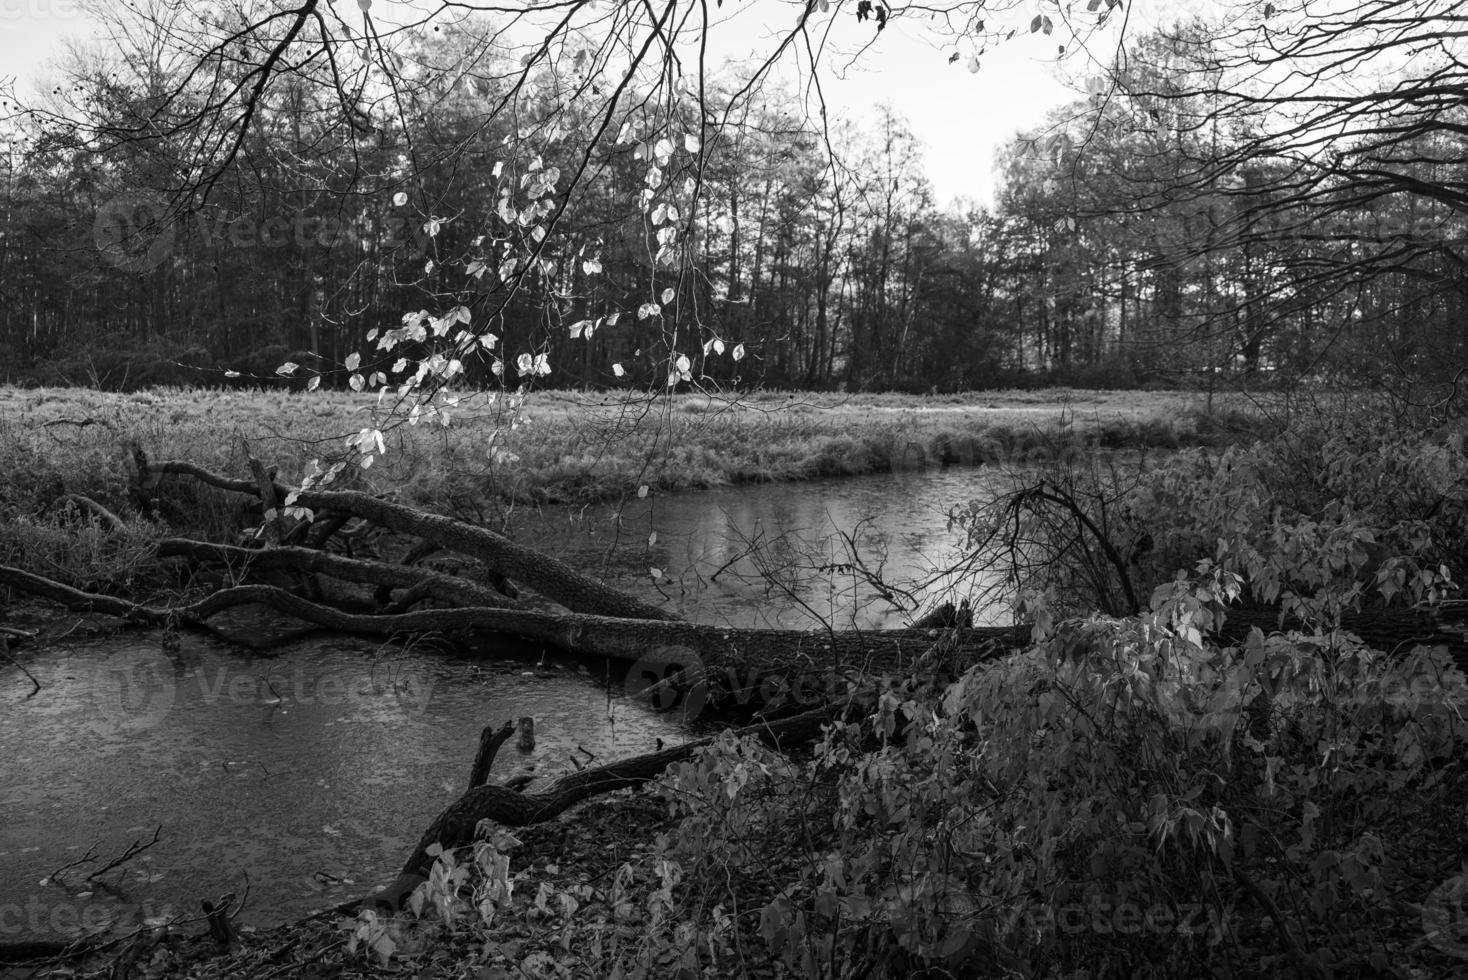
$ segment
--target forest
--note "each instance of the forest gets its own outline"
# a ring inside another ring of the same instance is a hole
[[[1468,0],[1225,0],[1177,15],[1118,0],[730,0],[140,2],[84,6],[102,41],[69,52],[42,90],[0,89],[4,166],[0,281],[0,736],[19,747],[0,766],[16,787],[0,850],[17,895],[0,897],[0,972],[29,977],[966,978],[1462,976],[1468,962],[1468,600],[1468,425],[1465,420]],[[825,87],[901,35],[964,80],[1028,43],[1076,92],[998,151],[994,200],[940,202],[901,101],[838,112]],[[829,523],[844,499],[850,522],[811,542],[778,522]],[[742,28],[760,39],[747,60],[713,53]],[[928,563],[912,576],[890,559],[903,548]],[[678,537],[673,515],[715,501]]]
[[[935,202],[918,143],[895,104],[864,120],[820,120],[791,83],[736,64],[674,91],[654,72],[628,73],[619,96],[628,113],[607,126],[599,100],[578,94],[612,89],[616,71],[590,37],[572,34],[528,67],[496,49],[488,21],[404,29],[391,39],[392,108],[356,126],[328,66],[311,62],[274,79],[243,107],[210,90],[171,89],[172,77],[195,57],[209,71],[243,70],[208,47],[213,22],[158,8],[145,28],[122,33],[115,59],[64,61],[45,100],[4,114],[2,377],[13,382],[86,384],[110,388],[271,378],[286,360],[345,387],[346,360],[369,330],[450,297],[491,308],[496,357],[463,363],[471,380],[524,352],[545,357],[529,379],[553,387],[644,386],[684,355],[711,382],[743,386],[927,392],[1048,383],[1119,387],[1312,377],[1391,385],[1406,377],[1439,381],[1462,354],[1464,277],[1453,244],[1462,237],[1461,120],[1451,62],[1434,63],[1428,14],[1363,48],[1332,25],[1268,36],[1288,12],[1220,34],[1199,20],[1129,37],[1114,72],[1085,75],[1079,95],[1001,150],[993,205]],[[1278,49],[1257,71],[1302,66],[1278,88],[1217,86],[1252,66],[1260,26]],[[1354,71],[1378,85],[1347,100],[1309,96]],[[354,97],[383,99],[380,79],[363,77]],[[1413,64],[1413,86],[1392,76],[1398,55]],[[223,113],[199,138],[189,135],[211,111]],[[247,32],[237,42],[249,50],[270,40]]]

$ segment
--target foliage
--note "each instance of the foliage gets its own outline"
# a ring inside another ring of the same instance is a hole
[[[1367,408],[1355,412],[1299,413],[1273,438],[1216,449],[1186,448],[1155,462],[1062,458],[1020,476],[1016,491],[995,501],[973,501],[954,518],[969,528],[971,541],[1009,569],[1010,597],[1046,595],[1060,613],[1099,609],[1129,613],[1180,569],[1192,570],[1204,561],[1245,583],[1241,601],[1250,606],[1279,607],[1310,622],[1334,622],[1342,611],[1421,601],[1445,595],[1468,571],[1463,543],[1468,511],[1468,461],[1451,443],[1429,440]]]
[[[726,736],[670,770],[651,788],[673,823],[606,883],[570,886],[521,870],[514,892],[537,895],[510,917],[542,975],[679,976],[1197,976],[1223,960],[1248,973],[1436,975],[1449,968],[1448,951],[1421,942],[1420,905],[1450,866],[1463,795],[1468,678],[1440,647],[1384,652],[1332,627],[1331,612],[1359,602],[1403,601],[1380,593],[1407,569],[1401,591],[1430,606],[1451,590],[1451,579],[1424,563],[1440,528],[1408,517],[1382,528],[1382,539],[1418,549],[1397,564],[1383,560],[1370,597],[1359,578],[1362,527],[1404,509],[1374,483],[1343,499],[1323,498],[1329,520],[1321,521],[1307,485],[1289,497],[1287,480],[1315,470],[1294,455],[1311,440],[1299,435],[1275,444],[1185,456],[1140,485],[1170,498],[1148,513],[1180,515],[1156,532],[1177,555],[1208,521],[1221,522],[1203,556],[1157,582],[1136,614],[1071,616],[1038,605],[1034,642],[1024,653],[973,668],[955,680],[925,674],[859,686],[854,720],[831,727],[813,755],[795,758]],[[1462,464],[1419,442],[1409,446],[1340,424],[1320,445],[1346,474],[1380,474],[1429,500]],[[1251,632],[1234,644],[1215,640],[1215,630],[1249,594],[1295,597],[1311,626],[1305,632]],[[457,881],[457,865],[447,857],[420,907]]]

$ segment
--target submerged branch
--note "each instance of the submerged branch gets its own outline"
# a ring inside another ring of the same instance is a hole
[[[614,790],[636,787],[658,777],[668,766],[692,757],[695,752],[715,741],[711,736],[672,748],[565,775],[541,792],[523,793],[497,785],[481,785],[471,788],[434,820],[405,864],[396,881],[364,901],[396,908],[430,873],[438,849],[451,850],[473,842],[478,824],[486,819],[510,828],[547,822],[580,802]],[[734,736],[755,735],[778,749],[789,749],[820,737],[823,727],[842,714],[843,706],[831,704],[777,721],[756,724],[735,730]],[[364,902],[358,901],[339,907],[336,911],[349,914]]]

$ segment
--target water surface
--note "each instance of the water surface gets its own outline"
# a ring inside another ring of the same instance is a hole
[[[722,625],[800,628],[874,629],[899,627],[918,609],[924,611],[941,602],[972,598],[979,623],[1008,623],[1008,609],[989,607],[982,597],[994,578],[960,568],[967,554],[965,529],[950,525],[950,512],[974,499],[990,499],[1008,485],[1002,472],[984,468],[950,467],[793,483],[752,485],[595,504],[523,509],[511,515],[512,534],[519,540],[558,554],[576,567],[649,600],[661,602],[692,620]]]
[[[463,791],[481,727],[526,715],[535,718],[536,747],[527,754],[510,742],[502,748],[494,770],[499,777],[532,767],[549,775],[654,750],[660,737],[673,744],[690,737],[680,720],[623,697],[620,682],[594,663],[570,660],[490,663],[384,649],[356,640],[299,642],[270,661],[247,657],[210,640],[185,636],[178,651],[165,652],[154,633],[52,648],[27,662],[43,690],[27,700],[32,685],[11,666],[0,673],[0,879],[9,885],[0,900],[0,943],[23,937],[55,939],[74,931],[198,910],[198,900],[250,889],[250,922],[272,922],[359,896],[391,879],[436,814]],[[158,828],[160,843],[90,885],[85,876],[136,842],[151,841]],[[91,846],[100,860],[59,876],[60,884],[42,884],[60,866],[82,858]]]
[[[29,699],[30,683],[12,665],[0,663],[0,875],[10,886],[0,900],[0,940],[50,938],[198,910],[198,899],[250,890],[249,921],[268,924],[357,897],[390,880],[435,815],[462,792],[481,726],[527,715],[535,718],[538,743],[531,754],[506,745],[494,770],[501,777],[530,766],[551,777],[578,764],[599,764],[692,737],[680,719],[623,696],[621,680],[600,663],[568,659],[480,661],[386,647],[355,639],[300,641],[270,659],[252,658],[204,638],[185,636],[179,649],[165,652],[156,633],[133,633],[103,642],[64,644],[25,655],[43,690]],[[628,499],[620,504],[522,510],[513,514],[512,533],[592,574],[699,621],[740,626],[879,628],[896,626],[940,601],[974,597],[979,622],[1007,621],[1007,611],[982,607],[980,593],[993,581],[961,569],[965,531],[949,526],[951,508],[998,492],[1001,477],[983,469],[954,468]],[[160,843],[90,884],[85,875],[156,831]],[[91,849],[99,860],[50,880],[56,870]]]

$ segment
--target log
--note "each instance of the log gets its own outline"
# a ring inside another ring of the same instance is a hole
[[[486,726],[481,731],[478,749],[471,768],[468,784],[470,790],[487,783],[489,773],[500,746],[514,734],[514,727],[508,720],[496,731],[491,724]]]
[[[68,503],[76,507],[79,511],[93,515],[111,532],[121,532],[126,530],[126,523],[112,511],[94,500],[81,494],[65,494],[55,500],[56,507]]]
[[[773,676],[818,684],[843,667],[872,672],[903,672],[932,647],[938,631],[902,630],[867,632],[736,629],[683,622],[651,621],[521,609],[473,607],[426,610],[384,615],[343,612],[270,585],[236,585],[181,607],[151,607],[116,597],[88,593],[14,567],[0,565],[0,583],[54,601],[76,611],[97,612],[152,625],[176,623],[208,629],[207,620],[223,610],[247,604],[262,604],[333,631],[377,637],[455,630],[498,636],[515,636],[578,653],[631,663],[662,678],[671,670],[687,669],[686,683],[706,682],[716,689],[721,679],[756,686]],[[1001,655],[1028,643],[1028,629],[994,627],[944,632],[955,670]]]
[[[393,589],[424,589],[435,599],[462,606],[509,607],[515,605],[500,593],[456,576],[447,575],[428,569],[366,559],[350,558],[305,547],[284,546],[259,549],[244,548],[179,538],[165,538],[157,543],[156,552],[159,557],[184,557],[195,561],[223,563],[239,569],[290,569],[306,573],[318,573],[342,580],[377,585],[389,591]]]
[[[680,617],[658,607],[635,598],[580,574],[565,563],[491,531],[440,515],[423,512],[358,491],[310,491],[295,493],[291,504],[317,511],[333,511],[351,514],[380,526],[436,544],[449,551],[479,559],[494,572],[524,584],[574,612],[635,619],[674,621]],[[258,496],[261,490],[253,481],[225,478],[185,460],[150,462],[149,473],[185,474],[222,489]],[[282,499],[291,499],[288,488],[275,486]]]

